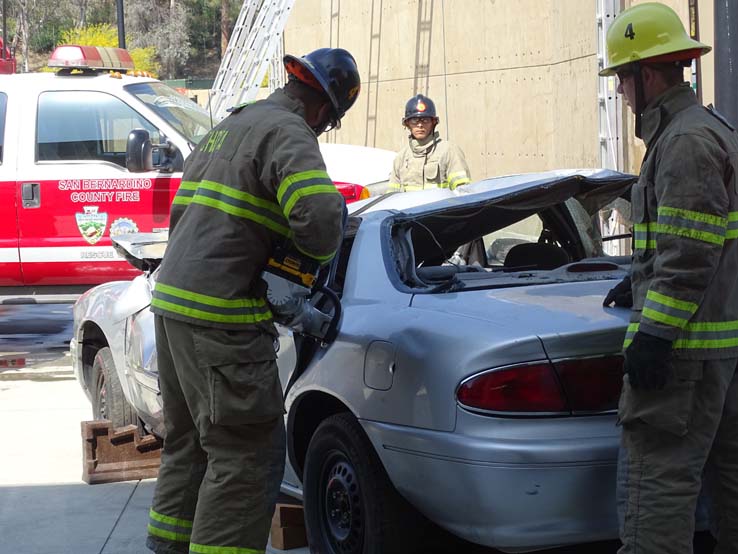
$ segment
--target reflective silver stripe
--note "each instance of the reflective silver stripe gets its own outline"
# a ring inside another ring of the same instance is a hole
[[[658,220],[656,231],[660,234],[667,234],[695,239],[713,244],[722,245],[725,239],[727,223],[727,218],[700,212],[667,206],[661,206],[657,208]]]
[[[245,298],[241,299],[223,299],[188,291],[159,282],[155,286],[153,293],[152,307],[197,319],[214,322],[242,324],[252,324],[273,319],[267,303],[262,299]]]
[[[284,216],[288,218],[295,203],[303,197],[319,194],[341,195],[326,172],[322,170],[309,170],[290,175],[281,182],[278,188],[277,195],[277,199],[282,209]]]
[[[192,203],[209,207],[239,218],[248,219],[284,236],[291,236],[291,231],[279,205],[274,202],[258,197],[252,194],[224,184],[212,181],[204,180],[200,182],[185,181],[181,183],[180,188],[182,195],[175,196],[173,204],[188,205]]]
[[[627,328],[626,333],[623,345],[623,349],[627,348],[631,344],[633,337],[639,328],[639,323],[637,322],[635,323],[630,323]]]
[[[725,349],[738,347],[738,321],[728,321],[726,322],[700,322],[688,323],[684,329],[680,332],[673,344],[673,349],[686,350]],[[633,337],[639,328],[639,322],[629,324],[623,346],[624,349],[631,344]]]
[[[634,241],[634,248],[637,250],[650,250],[656,248],[656,242],[655,238],[648,238],[654,236],[654,229],[652,228],[653,224],[649,223],[637,223],[633,225]]]
[[[193,521],[179,519],[163,515],[150,508],[148,530],[149,534],[157,537],[176,542],[189,542],[191,535],[193,525]]]
[[[699,322],[689,323],[684,330],[678,337],[675,343],[675,348],[686,349],[710,349],[731,348],[738,347],[738,321],[728,321],[724,322]]]
[[[192,197],[194,196],[197,189],[197,184],[190,182],[182,181],[173,200],[173,204],[188,205],[191,201]]]
[[[647,293],[646,298],[642,312],[642,320],[649,320],[681,328],[685,326],[697,310],[698,306],[693,303],[683,301],[649,290]]]
[[[738,212],[730,212],[728,215],[728,221],[726,233],[726,240],[730,240],[738,238]]]

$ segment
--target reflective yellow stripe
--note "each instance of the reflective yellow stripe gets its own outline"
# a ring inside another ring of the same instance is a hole
[[[662,224],[656,224],[656,228],[655,231],[660,234],[667,234],[676,236],[680,236],[718,245],[722,245],[724,243],[725,237],[714,233],[688,228]]]
[[[686,350],[713,349],[738,348],[738,320],[719,322],[700,322],[688,323],[680,332],[673,344],[673,349]],[[624,350],[632,343],[632,338],[639,329],[640,322],[628,324],[623,346]]]
[[[285,216],[288,217],[295,203],[305,197],[318,194],[330,194],[341,195],[332,183],[331,184],[321,185],[313,185],[298,189],[293,192],[283,207]]]
[[[296,202],[305,197],[317,194],[334,194],[342,197],[326,172],[322,170],[311,170],[293,174],[284,179],[279,185],[277,193],[277,199],[282,209],[284,216],[288,218]]]
[[[188,528],[192,528],[193,524],[192,520],[187,520],[179,519],[164,515],[157,512],[152,509],[150,509],[149,517],[154,520],[171,525]]]
[[[471,182],[467,175],[465,171],[458,171],[460,172],[455,172],[449,175],[448,178],[449,188],[453,189],[464,184]]]
[[[242,190],[220,183],[208,180],[198,182],[190,181],[182,181],[177,194],[173,200],[173,204],[187,206],[193,203],[219,210],[233,216],[249,220],[259,224],[283,236],[290,236],[291,232],[280,207],[277,203],[261,198]]]
[[[188,534],[177,533],[161,529],[155,527],[151,524],[148,524],[148,533],[152,535],[172,541],[181,542],[189,542],[192,535]]]
[[[730,240],[738,238],[738,212],[730,212],[728,215],[728,221],[726,233],[726,240]]]
[[[724,217],[702,212],[667,206],[659,206],[657,210],[658,222],[655,229],[656,233],[681,236],[714,244],[722,245],[724,241],[728,219]]]
[[[244,324],[251,324],[272,319],[272,315],[264,299],[254,298],[225,299],[193,292],[157,282],[153,292],[152,307],[193,318],[214,322]]]
[[[228,315],[218,314],[199,309],[187,307],[156,298],[152,298],[151,307],[159,308],[163,310],[198,319],[215,322],[241,324],[251,324],[272,319],[271,312],[253,315]]]
[[[303,254],[323,264],[328,262],[333,259],[336,253],[335,249],[332,253],[327,255],[321,256],[316,255],[306,251],[298,246],[297,244],[294,244],[297,250]]]
[[[265,550],[238,547],[218,546],[212,546],[193,543],[190,543],[189,549],[191,554],[264,554]]]
[[[647,293],[646,298],[664,305],[688,312],[695,313],[698,308],[698,305],[694,303],[677,299],[655,291],[649,290]]]

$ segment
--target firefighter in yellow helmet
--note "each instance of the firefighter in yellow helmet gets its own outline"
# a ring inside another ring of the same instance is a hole
[[[266,286],[261,276],[270,257],[289,239],[299,252],[314,263],[329,263],[340,244],[345,204],[326,171],[316,136],[337,125],[356,100],[361,82],[354,58],[344,49],[322,48],[301,57],[286,56],[284,62],[290,81],[264,100],[236,108],[201,141],[186,161],[181,184],[172,204],[169,241],[153,293],[158,370],[166,434],[148,526],[147,546],[159,554],[264,554],[273,512],[279,490],[285,461],[284,407],[274,345],[277,334],[265,296]]]
[[[625,374],[618,416],[623,431],[619,473],[624,476],[627,500],[621,533],[622,553],[672,554],[692,552],[695,508],[706,463],[714,466],[716,487],[712,492],[719,518],[718,554],[738,553],[738,377],[736,371],[738,352],[738,137],[729,123],[713,110],[701,106],[682,73],[692,60],[708,52],[710,47],[689,38],[677,14],[660,3],[641,3],[618,14],[607,33],[608,61],[600,76],[618,76],[618,90],[636,116],[636,133],[647,146],[638,181],[631,191],[634,244],[630,278],[613,289],[604,302],[628,305],[629,291],[633,308],[624,344]]]
[[[390,177],[390,190],[403,191],[415,191],[431,188],[448,188],[452,189],[470,182],[470,173],[463,153],[459,147],[452,143],[442,140],[436,130],[439,120],[433,100],[421,94],[417,94],[406,103],[405,112],[402,122],[409,133],[407,145],[400,150],[395,159]]]

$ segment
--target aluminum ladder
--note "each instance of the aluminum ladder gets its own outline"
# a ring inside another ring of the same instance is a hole
[[[211,90],[209,109],[214,120],[219,121],[227,115],[227,108],[254,101],[268,68],[272,65],[270,88],[274,88],[284,82],[281,60],[273,60],[274,56],[282,53],[282,34],[295,0],[244,0],[243,4]]]

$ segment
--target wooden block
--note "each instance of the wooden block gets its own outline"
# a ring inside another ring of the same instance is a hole
[[[289,550],[307,546],[307,541],[305,529],[304,527],[279,527],[272,524],[271,531],[271,541],[272,547],[278,550]]]
[[[278,527],[304,527],[304,515],[302,506],[280,503],[278,503],[275,508],[272,525]]]
[[[117,429],[113,429],[110,422],[106,420],[81,422],[81,427],[83,442],[83,481],[89,484],[106,483],[157,477],[160,463],[161,441],[152,436],[140,437],[136,425],[131,425]]]

